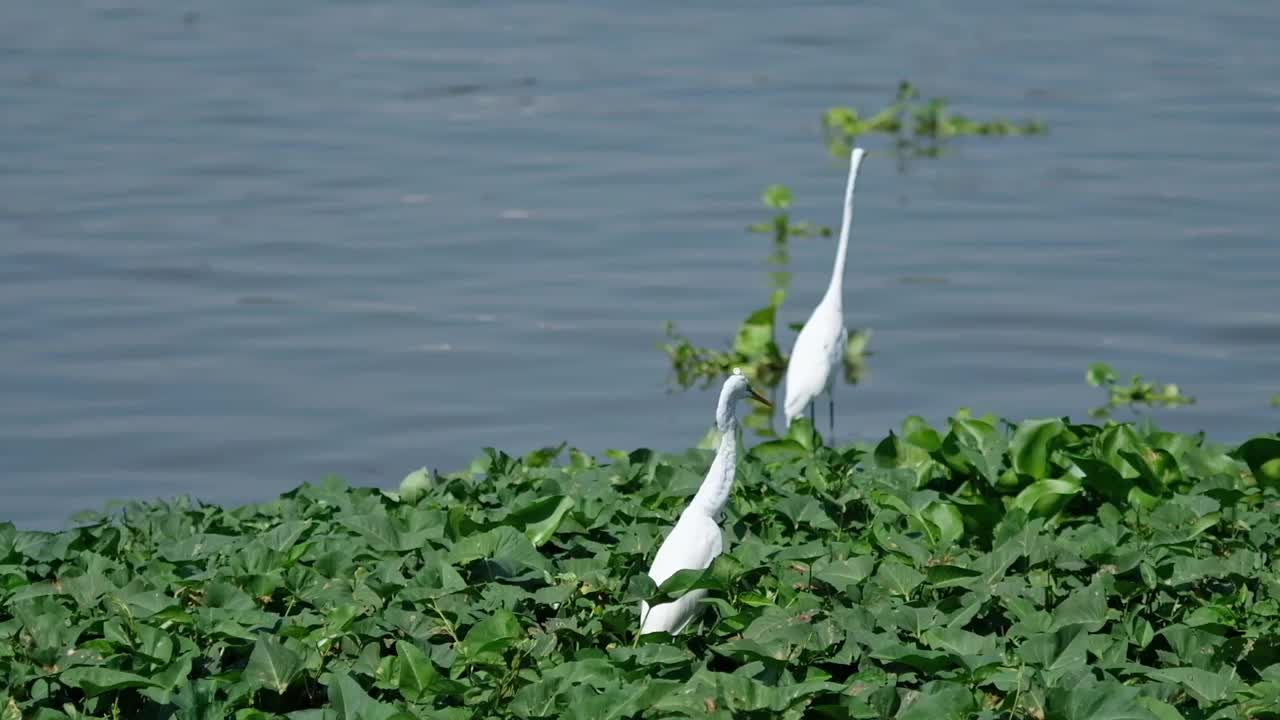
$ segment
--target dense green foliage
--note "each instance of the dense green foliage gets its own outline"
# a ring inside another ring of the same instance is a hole
[[[230,510],[188,502],[126,505],[121,512],[57,534],[0,529],[0,718],[116,717],[124,718],[671,717],[1034,718],[1038,720],[1109,720],[1280,717],[1280,437],[1266,435],[1230,449],[1190,436],[1125,424],[1077,425],[1052,418],[1009,425],[962,414],[936,430],[915,417],[875,447],[825,448],[801,422],[788,437],[755,446],[743,459],[725,525],[729,551],[705,573],[684,572],[655,590],[643,570],[710,462],[708,451],[610,453],[606,465],[561,447],[516,458],[492,450],[455,477],[418,473],[405,484],[412,496],[332,482],[299,487],[273,502]],[[711,588],[707,611],[689,634],[635,637],[639,600],[669,596],[696,585]]]

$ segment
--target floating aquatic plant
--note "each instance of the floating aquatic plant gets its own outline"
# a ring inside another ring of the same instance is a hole
[[[721,350],[698,346],[678,332],[674,323],[668,322],[666,328],[668,342],[660,345],[671,360],[675,383],[683,389],[699,385],[705,388],[723,379],[735,367],[740,367],[752,383],[771,388],[777,385],[786,366],[786,360],[776,342],[776,314],[785,296],[785,291],[776,290],[771,293],[769,304],[752,312],[740,325],[728,350]]]
[[[464,718],[857,718],[1001,720],[1276,719],[1280,691],[1280,437],[1267,433],[1234,447],[1134,424],[1079,424],[1055,417],[1011,423],[959,412],[937,427],[912,416],[876,444],[826,448],[804,419],[776,440],[745,448],[724,525],[730,549],[705,572],[681,572],[656,589],[643,571],[659,541],[708,468],[710,452],[608,451],[601,460],[562,445],[515,456],[489,449],[464,472],[433,476],[416,497],[329,480],[301,486],[269,502],[230,509],[189,501],[125,504],[120,512],[81,514],[75,528],[55,533],[0,529],[0,718],[143,718],[277,720]],[[685,635],[636,637],[639,601],[669,598],[698,586],[709,591],[703,616]]]
[[[776,211],[772,219],[766,222],[755,223],[748,226],[750,232],[772,234],[776,243],[785,244],[790,237],[816,236],[829,237],[834,233],[831,228],[804,222],[792,222],[788,211],[792,202],[792,192],[788,187],[776,184],[768,186],[762,195],[762,202],[766,207]]]
[[[934,97],[922,102],[917,87],[903,80],[899,85],[895,99],[890,105],[868,116],[849,106],[832,107],[823,115],[822,125],[825,138],[832,155],[846,157],[859,136],[876,133],[895,136],[895,149],[901,158],[908,155],[938,155],[945,140],[959,136],[983,135],[988,136],[1044,134],[1048,129],[1044,123],[1035,120],[1018,123],[1003,119],[976,121],[952,111],[946,99]]]
[[[1095,417],[1107,417],[1117,407],[1126,407],[1133,409],[1141,405],[1156,407],[1175,407],[1194,403],[1195,399],[1182,393],[1176,384],[1162,384],[1144,380],[1141,375],[1133,375],[1127,385],[1120,384],[1114,370],[1107,363],[1092,363],[1086,373],[1086,381],[1091,385],[1105,389],[1108,394],[1107,404],[1091,409],[1090,414]]]

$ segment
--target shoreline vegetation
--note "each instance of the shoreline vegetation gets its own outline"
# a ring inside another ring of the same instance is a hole
[[[461,474],[414,473],[400,492],[348,487],[337,479],[303,485],[270,502],[229,509],[188,500],[124,504],[116,513],[77,515],[80,526],[54,533],[0,529],[0,718],[350,719],[506,717],[962,718],[1048,720],[1277,718],[1280,691],[1280,435],[1262,435],[1231,447],[1141,423],[1078,424],[1058,417],[1011,423],[962,411],[937,428],[914,416],[876,444],[826,448],[806,421],[744,453],[725,523],[729,550],[704,572],[682,571],[656,589],[644,572],[650,554],[705,472],[711,452],[610,451],[599,460],[562,445],[515,457],[490,449]],[[638,603],[673,597],[706,587],[708,609],[689,633],[636,637]]]

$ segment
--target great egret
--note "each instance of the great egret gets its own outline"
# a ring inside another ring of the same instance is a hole
[[[796,338],[787,368],[784,413],[788,427],[808,406],[811,412],[818,396],[825,391],[829,399],[829,416],[831,431],[834,435],[834,410],[833,387],[837,372],[842,363],[847,339],[842,310],[842,284],[852,217],[852,206],[856,179],[865,151],[855,147],[851,153],[840,236],[831,277],[827,290]]]
[[[655,584],[660,585],[676,572],[685,569],[705,569],[723,549],[719,518],[728,503],[736,471],[737,439],[736,403],[749,396],[771,408],[770,403],[750,386],[740,369],[736,368],[723,384],[716,411],[716,423],[722,437],[709,471],[696,493],[659,549],[648,574]],[[673,601],[651,607],[643,601],[640,608],[641,634],[660,631],[676,634],[682,631],[697,614],[700,599],[706,595],[706,590],[693,590]]]

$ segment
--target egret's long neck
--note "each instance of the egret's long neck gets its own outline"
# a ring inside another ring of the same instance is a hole
[[[727,505],[733,485],[736,467],[737,435],[738,424],[736,419],[734,403],[727,392],[723,392],[717,408],[717,427],[721,434],[720,444],[710,469],[689,507],[714,518],[719,516]]]
[[[847,254],[847,249],[851,226],[854,192],[857,175],[865,152],[862,148],[856,148],[851,152],[850,167],[847,182],[843,212],[842,224],[837,251],[831,277],[824,301],[834,298],[834,302],[839,302],[841,298],[843,278]]]

